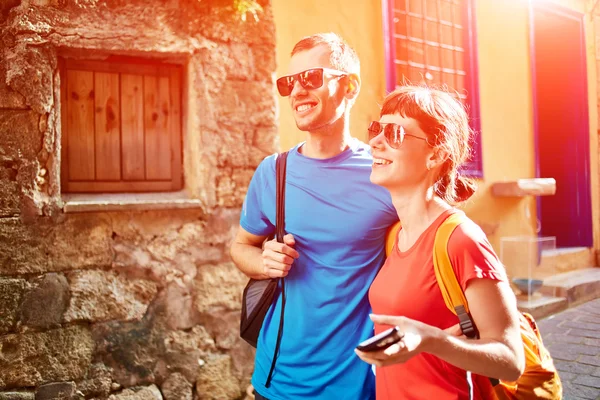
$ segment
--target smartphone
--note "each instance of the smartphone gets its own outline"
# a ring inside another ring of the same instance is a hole
[[[404,336],[400,329],[396,326],[378,334],[360,343],[357,347],[357,349],[364,352],[368,352],[377,351],[385,349],[394,344],[400,341]]]

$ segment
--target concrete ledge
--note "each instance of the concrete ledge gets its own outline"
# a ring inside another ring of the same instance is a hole
[[[544,279],[544,284],[540,291],[544,295],[561,297],[566,299],[569,306],[579,304],[593,299],[600,298],[600,268],[596,267],[577,270],[555,275]]]
[[[596,265],[596,257],[594,248],[580,247],[571,247],[569,248],[559,248],[552,250],[543,250],[540,264],[536,269],[536,273],[544,277],[568,272],[576,270],[582,270],[587,269],[591,266]]]
[[[118,194],[66,194],[62,196],[63,204],[63,212],[68,213],[93,212],[122,211],[137,211],[154,210],[203,208],[203,203],[198,199],[189,198],[185,193],[181,192],[168,193]]]
[[[535,319],[539,319],[567,309],[568,305],[567,299],[565,298],[541,295],[539,292],[529,297],[518,295],[517,298],[517,305],[519,310],[531,314]]]
[[[492,184],[492,194],[497,197],[522,197],[530,195],[537,196],[554,195],[556,191],[556,182],[554,178],[533,178],[529,179],[519,179],[514,181],[498,182]]]

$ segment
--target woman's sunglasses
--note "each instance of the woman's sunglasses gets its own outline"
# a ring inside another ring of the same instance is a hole
[[[302,87],[309,90],[320,88],[324,82],[324,74],[326,74],[339,77],[348,75],[347,73],[329,68],[312,68],[296,74],[280,77],[276,82],[278,90],[281,96],[285,97],[290,95],[293,90],[296,80],[300,83]]]
[[[429,144],[428,139],[423,137],[418,136],[406,133],[402,126],[394,123],[383,124],[377,121],[372,121],[368,129],[368,139],[369,141],[376,137],[383,131],[385,139],[388,145],[394,149],[398,149],[402,144],[406,136],[408,136],[423,140]]]

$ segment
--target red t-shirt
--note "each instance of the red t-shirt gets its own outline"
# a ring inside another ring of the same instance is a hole
[[[405,316],[444,329],[457,324],[459,319],[446,307],[435,276],[433,264],[433,252],[434,240],[437,229],[446,218],[458,210],[448,210],[441,214],[408,251],[400,252],[396,245],[370,288],[369,297],[374,314]],[[469,399],[469,389],[466,377],[466,372],[428,353],[420,353],[406,362],[376,369],[376,396],[378,400],[435,399],[433,400]],[[448,251],[454,269],[459,282],[464,291],[471,279],[489,279],[506,281],[505,271],[482,230],[473,221],[467,220],[456,228],[449,240]],[[491,399],[492,386],[487,378],[472,374],[474,399]],[[376,334],[390,327],[375,324]]]

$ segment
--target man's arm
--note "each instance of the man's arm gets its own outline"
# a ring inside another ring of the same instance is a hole
[[[264,243],[267,236],[260,236],[249,233],[244,228],[240,226],[230,250],[230,254],[234,262],[240,271],[249,277],[255,279],[264,279],[284,277],[286,276],[294,260],[299,256],[297,252],[293,247],[295,243],[292,234],[287,234],[284,238],[284,243],[278,243],[275,239]]]
[[[250,278],[257,279],[265,279],[270,278],[264,273],[264,269],[262,263],[262,245],[267,236],[262,236],[254,235],[248,232],[240,226],[239,227],[235,239],[231,246],[230,253],[233,261],[241,272],[242,272]]]

